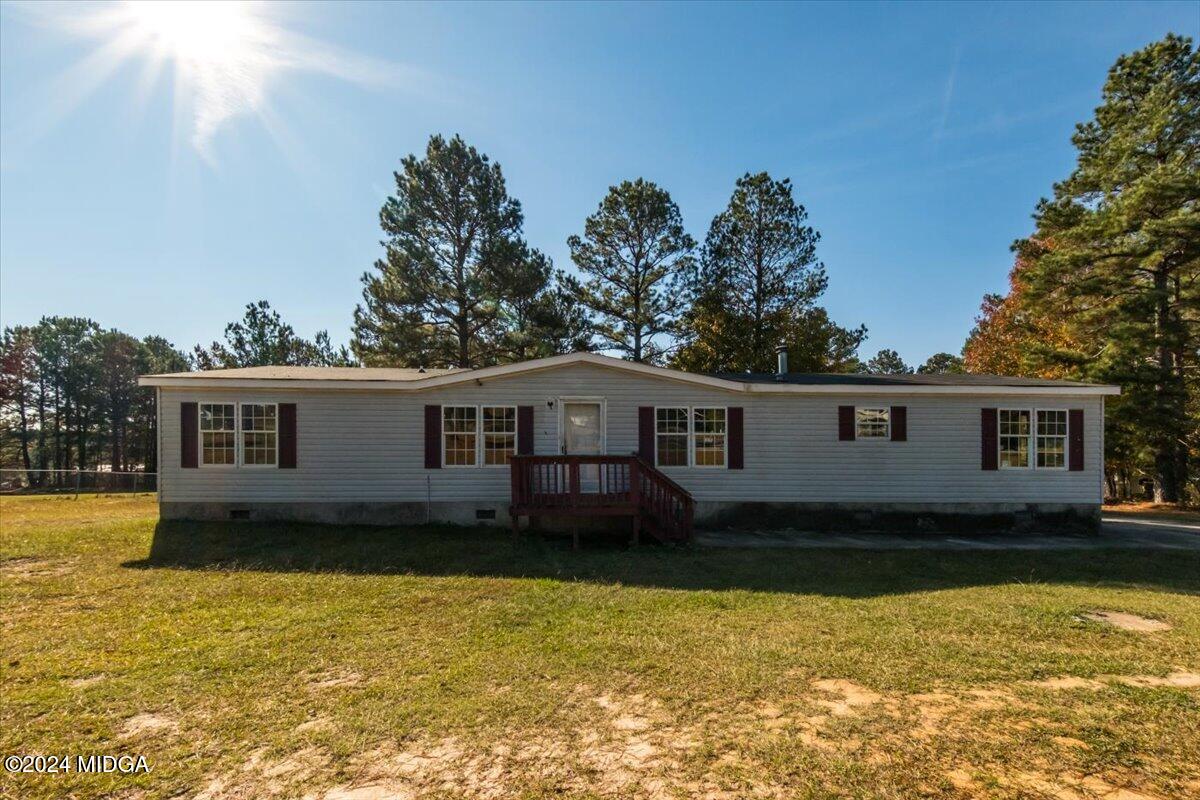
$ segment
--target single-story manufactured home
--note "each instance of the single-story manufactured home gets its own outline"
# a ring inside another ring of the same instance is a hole
[[[633,527],[668,540],[688,537],[692,524],[781,526],[802,529],[831,525],[862,528],[967,529],[1097,524],[1102,496],[1104,397],[1120,393],[1118,387],[1063,381],[969,375],[802,374],[787,372],[784,352],[777,373],[693,374],[584,352],[511,364],[462,370],[269,366],[143,376],[139,383],[157,390],[159,499],[163,519],[279,519],[376,524],[438,522],[516,524],[523,517],[629,518]]]

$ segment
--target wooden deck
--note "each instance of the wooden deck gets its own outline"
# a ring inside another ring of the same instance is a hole
[[[519,517],[555,516],[562,517],[628,516],[631,520],[632,543],[636,544],[643,529],[663,542],[685,542],[691,539],[695,500],[686,490],[639,456],[576,455],[534,456],[513,456],[510,464],[512,504],[510,508],[514,534],[519,534]],[[573,526],[573,541],[578,547],[578,526]]]

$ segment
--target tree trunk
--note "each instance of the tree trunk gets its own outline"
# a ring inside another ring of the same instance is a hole
[[[1155,308],[1155,350],[1158,369],[1155,392],[1159,400],[1159,408],[1172,417],[1167,409],[1173,407],[1175,400],[1170,396],[1173,382],[1172,351],[1167,341],[1170,309],[1168,277],[1165,267],[1154,272]],[[1178,448],[1176,432],[1172,431],[1169,421],[1159,420],[1159,430],[1155,433],[1154,450],[1155,473],[1154,478],[1154,502],[1159,503],[1175,503],[1179,501]]]

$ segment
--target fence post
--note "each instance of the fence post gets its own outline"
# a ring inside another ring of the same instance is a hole
[[[79,495],[81,474],[79,466],[75,467],[75,490],[74,499],[77,500]]]

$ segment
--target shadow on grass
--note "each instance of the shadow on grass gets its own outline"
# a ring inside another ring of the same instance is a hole
[[[647,545],[631,550],[616,540],[590,535],[579,552],[570,549],[568,539],[526,533],[515,546],[508,533],[482,528],[413,527],[391,528],[262,523],[159,522],[148,558],[125,563],[126,568],[229,569],[282,572],[327,572],[572,580],[686,590],[740,590],[862,597],[980,585],[1028,582],[1141,587],[1200,595],[1200,552],[1117,550],[1055,551],[952,551],[924,550],[871,551],[834,549],[709,549]]]

